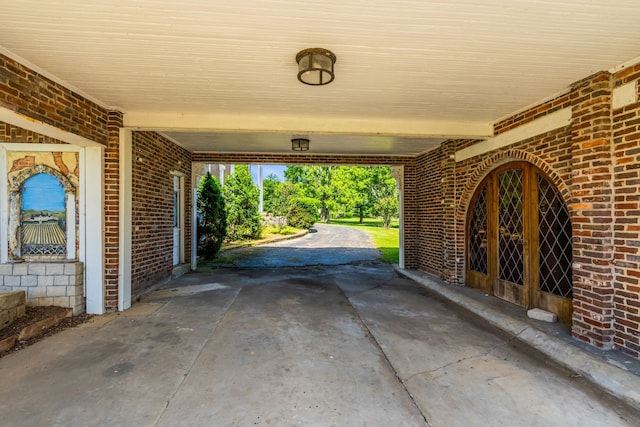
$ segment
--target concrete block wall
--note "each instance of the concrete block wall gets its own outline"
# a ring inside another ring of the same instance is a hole
[[[72,309],[74,315],[85,312],[84,279],[84,265],[80,262],[59,262],[55,263],[33,262],[26,262],[22,263],[14,263],[0,264],[0,289],[15,291],[24,291],[26,296],[26,306],[58,306]]]

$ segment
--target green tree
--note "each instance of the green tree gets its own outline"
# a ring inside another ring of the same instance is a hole
[[[236,165],[233,173],[227,178],[223,190],[227,211],[227,236],[232,240],[242,240],[259,238],[262,230],[262,220],[258,209],[259,205],[259,188],[253,183],[248,165]]]
[[[369,191],[374,202],[373,207],[374,214],[382,218],[384,227],[389,229],[392,219],[398,217],[399,209],[398,191],[395,178],[394,178],[390,167],[379,167],[372,169],[371,178],[369,184]]]
[[[384,197],[378,200],[376,204],[375,208],[379,216],[381,216],[383,220],[383,228],[390,228],[391,223],[392,219],[398,216],[399,208],[399,203],[397,195],[395,196],[390,196]]]
[[[219,250],[226,235],[227,227],[227,220],[224,199],[222,195],[218,180],[207,173],[207,175],[201,179],[197,191],[197,202],[198,220],[197,224],[198,246],[198,253],[206,259],[212,258]]]
[[[319,202],[317,199],[307,198],[291,198],[287,215],[288,224],[293,227],[309,229],[318,220],[318,208]]]
[[[287,182],[294,183],[302,188],[302,194],[307,197],[314,198],[320,201],[321,220],[326,221],[330,220],[330,214],[343,213],[350,215],[358,215],[361,224],[365,216],[373,215],[382,217],[389,225],[393,216],[398,214],[391,208],[393,204],[390,199],[380,202],[384,199],[395,197],[397,207],[398,190],[390,167],[359,167],[337,166],[290,166],[284,171]]]
[[[304,192],[303,192],[300,184],[293,184],[289,182],[285,182],[280,185],[275,193],[273,201],[273,214],[279,216],[286,216],[293,199],[295,199],[303,196]]]
[[[308,167],[304,166],[294,165],[288,165],[284,171],[285,181],[294,184],[305,184],[307,180],[307,171]]]
[[[320,202],[320,217],[323,222],[330,221],[331,211],[338,206],[338,186],[333,185],[332,180],[334,174],[337,170],[339,166],[289,166],[284,170],[285,179],[289,182],[300,185],[303,190],[304,196],[316,199]]]
[[[277,215],[275,211],[278,197],[280,192],[283,185],[275,174],[270,174],[263,181],[263,207],[265,212],[275,215]]]
[[[344,210],[359,217],[359,221],[362,225],[365,216],[370,214],[375,202],[372,194],[369,190],[373,168],[367,167],[342,167],[334,180],[335,184],[340,187],[341,202]]]
[[[377,200],[384,198],[384,197],[397,196],[398,194],[396,181],[392,174],[391,167],[372,167],[368,169],[370,174],[368,186],[368,190],[373,198]]]

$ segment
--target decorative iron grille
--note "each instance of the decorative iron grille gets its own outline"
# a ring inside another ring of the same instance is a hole
[[[523,222],[523,170],[513,169],[500,173],[498,177],[498,206],[499,211],[498,226],[498,247],[499,269],[499,279],[520,285],[524,284]]]
[[[538,174],[538,196],[539,200],[538,207],[539,251],[540,290],[559,296],[567,298],[572,298],[572,229],[568,211],[557,189],[543,177]]]
[[[472,211],[472,217],[470,222],[469,263],[470,270],[479,272],[484,274],[488,274],[487,230],[487,191],[486,185],[479,194]]]
[[[23,255],[66,255],[66,245],[54,244],[27,244],[23,246]]]

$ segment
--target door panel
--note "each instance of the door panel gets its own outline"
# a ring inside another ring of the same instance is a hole
[[[524,202],[524,171],[520,169],[509,169],[499,173],[497,182],[498,188],[498,240],[497,244],[498,258],[498,275],[494,287],[494,295],[520,305],[525,305],[528,300],[525,296],[527,291],[524,265],[525,259],[525,233]]]
[[[488,197],[489,199],[487,184],[478,193],[476,199],[472,202],[473,210],[468,228],[467,251],[469,255],[468,267],[466,273],[467,281],[470,286],[488,292],[492,291],[492,285],[489,279],[489,244],[490,234],[488,226]]]
[[[559,192],[543,175],[537,174],[536,209],[534,213],[537,226],[537,233],[533,236],[536,240],[537,249],[535,263],[538,267],[536,281],[538,285],[534,287],[532,295],[534,306],[557,314],[561,321],[570,322],[572,311],[572,234],[570,218],[565,204]]]
[[[173,266],[180,264],[181,228],[180,228],[182,209],[181,203],[180,184],[180,176],[174,176],[173,179],[174,183],[173,196],[174,207],[173,226]]]

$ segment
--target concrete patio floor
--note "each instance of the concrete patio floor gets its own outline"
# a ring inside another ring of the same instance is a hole
[[[58,334],[0,360],[0,424],[10,426],[408,426],[419,425],[444,426],[610,426],[637,425],[638,412],[593,387],[581,377],[548,362],[545,358],[474,316],[395,273],[389,264],[366,264],[341,266],[269,269],[224,269],[211,273],[188,274],[153,293],[124,313],[99,316],[94,322]]]

